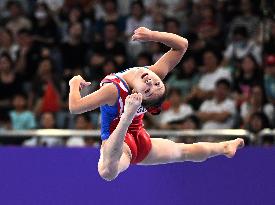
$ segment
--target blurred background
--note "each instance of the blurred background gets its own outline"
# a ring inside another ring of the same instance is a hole
[[[247,204],[264,205],[274,204],[275,142],[275,1],[271,0],[145,0],[141,1],[125,0],[0,0],[0,188],[1,205],[97,204],[190,205],[204,204],[241,205]],[[130,38],[134,30],[143,25],[150,29],[178,34],[188,39],[189,47],[183,59],[165,80],[168,90],[168,96],[162,108],[162,113],[157,116],[145,115],[144,125],[152,137],[166,137],[178,142],[191,143],[201,141],[220,141],[240,137],[244,138],[247,146],[238,152],[234,158],[229,160],[222,156],[210,159],[202,163],[183,163],[145,167],[132,166],[112,182],[106,182],[99,177],[97,169],[100,141],[100,114],[98,110],[80,115],[70,115],[68,108],[68,82],[75,75],[80,75],[93,84],[80,92],[84,96],[99,88],[99,82],[108,74],[121,71],[134,66],[152,65],[169,49],[162,44],[150,42],[144,43],[132,42]],[[77,147],[72,150],[66,147]]]
[[[98,137],[88,137],[89,133],[100,128],[100,114],[98,110],[80,115],[71,115],[68,110],[68,81],[75,75],[81,75],[87,81],[91,81],[92,85],[83,90],[81,94],[86,95],[98,88],[100,80],[110,73],[121,71],[131,67],[150,65],[157,61],[169,48],[161,44],[152,42],[144,43],[132,42],[130,37],[136,28],[144,26],[150,29],[178,34],[188,39],[189,47],[183,59],[165,80],[169,91],[161,114],[156,117],[145,115],[144,124],[147,129],[182,130],[196,130],[201,132],[181,138],[177,137],[172,139],[179,142],[191,143],[201,140],[194,136],[214,129],[216,134],[222,129],[243,129],[248,136],[245,141],[252,146],[272,146],[275,142],[274,129],[275,119],[275,3],[271,0],[147,0],[141,1],[119,0],[0,0],[0,144],[4,146],[99,146],[100,142]],[[58,129],[87,130],[84,137],[69,135],[59,138],[36,137],[36,131],[23,134],[23,130],[35,131],[37,129]],[[231,133],[227,133],[218,139],[205,134],[203,140],[211,141],[224,140]],[[11,136],[12,131],[16,131],[17,137]]]

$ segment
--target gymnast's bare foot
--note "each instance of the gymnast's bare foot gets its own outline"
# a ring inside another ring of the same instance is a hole
[[[237,149],[239,149],[243,147],[244,147],[244,140],[240,138],[237,138],[237,139],[224,142],[222,142],[224,145],[224,155],[229,158],[232,158],[235,154]]]

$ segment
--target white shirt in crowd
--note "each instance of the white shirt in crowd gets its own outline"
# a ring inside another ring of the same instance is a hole
[[[250,54],[252,54],[260,65],[261,61],[261,54],[262,50],[260,46],[258,46],[254,41],[250,41],[244,46],[235,46],[235,44],[233,43],[229,44],[224,53],[224,57],[228,59],[229,59],[233,58],[234,54],[237,58],[241,59],[247,55]]]
[[[60,10],[64,3],[64,0],[38,0],[38,2],[43,2],[47,4],[51,11],[58,12]]]
[[[268,104],[264,105],[263,109],[263,113],[267,116],[271,123],[271,121],[272,121],[275,110],[273,106],[271,105],[273,104]],[[251,107],[250,106],[247,102],[246,102],[241,105],[241,116],[243,119],[247,117],[250,112]]]
[[[50,147],[63,146],[63,144],[64,144],[62,139],[58,138],[48,137],[40,137],[42,138],[37,137],[33,137],[33,138],[25,140],[23,143],[24,146],[31,147],[40,146],[42,145],[46,147]]]
[[[198,85],[200,89],[206,91],[210,91],[214,90],[216,82],[221,79],[224,78],[230,81],[231,81],[231,74],[229,70],[222,67],[218,67],[214,72],[210,73],[206,73],[203,75],[201,77],[199,81]]]
[[[172,109],[170,109],[161,113],[160,119],[160,123],[163,124],[167,124],[167,123],[183,119],[189,115],[193,113],[193,109],[189,105],[185,104],[182,104],[179,109],[179,112],[177,113]]]
[[[150,29],[152,28],[152,18],[149,16],[143,16],[143,18],[139,20],[136,19],[132,17],[129,17],[126,22],[126,27],[125,34],[129,36],[130,36],[133,34],[134,30],[140,27],[146,27]],[[144,49],[144,44],[138,41],[132,41],[130,37],[127,46],[127,50],[131,58],[136,58],[140,52]]]
[[[125,30],[126,35],[130,35],[129,36],[133,34],[134,30],[140,27],[145,27],[150,29],[152,26],[152,18],[149,16],[144,16],[142,19],[138,20],[132,17],[128,18],[126,24],[126,32]]]
[[[200,108],[200,111],[205,112],[214,112],[219,113],[224,112],[228,112],[232,114],[230,118],[223,122],[211,121],[211,120],[204,123],[202,127],[202,129],[227,129],[232,128],[233,124],[233,116],[236,112],[235,104],[234,101],[228,98],[229,99],[227,99],[220,103],[217,103],[217,101],[215,99],[209,100],[204,101]]]

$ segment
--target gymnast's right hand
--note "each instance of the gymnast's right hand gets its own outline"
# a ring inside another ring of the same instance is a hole
[[[80,89],[82,89],[87,86],[91,84],[91,82],[87,82],[79,75],[75,76],[69,81],[69,86],[70,86],[74,85],[79,86]]]
[[[136,112],[141,105],[142,101],[142,94],[140,93],[136,93],[129,95],[126,97],[124,109],[124,113],[129,117],[134,117]]]

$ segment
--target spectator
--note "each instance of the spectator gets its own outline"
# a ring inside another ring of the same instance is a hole
[[[11,108],[12,100],[15,95],[21,92],[22,92],[22,88],[23,86],[21,81],[19,77],[15,74],[13,62],[11,58],[8,54],[4,53],[0,55],[0,113],[7,113]]]
[[[42,2],[46,4],[49,8],[49,9],[55,13],[59,12],[61,8],[64,3],[64,0],[39,0],[39,2]]]
[[[195,130],[200,129],[200,121],[196,115],[192,114],[191,114],[182,119],[175,121],[170,122],[169,124],[175,127],[177,127],[177,129],[186,130]],[[176,142],[188,143],[188,144],[196,142],[196,141],[195,137],[191,136],[184,136],[186,137],[178,138],[168,138]]]
[[[86,145],[91,146],[93,146],[95,142],[94,138],[84,137],[78,136],[76,137],[71,137],[67,140],[66,145],[66,146],[71,147],[82,147]],[[89,130],[94,128],[94,127],[91,123],[89,115],[85,114],[80,114],[82,115],[77,115],[75,119],[75,129],[80,130]]]
[[[27,146],[40,146],[51,147],[60,146],[64,144],[63,141],[63,139],[58,138],[54,138],[50,136],[46,136],[44,137],[34,137],[30,139],[24,141],[24,145]],[[48,112],[46,112],[41,115],[40,121],[39,125],[40,124],[39,128],[42,129],[56,129],[56,121],[54,113]]]
[[[52,46],[58,42],[59,38],[59,31],[54,19],[52,15],[51,14],[50,10],[46,3],[41,2],[37,3],[36,2],[32,19],[33,25],[32,31],[33,35],[33,40],[37,42],[39,45],[44,46]]]
[[[221,21],[223,25],[222,25],[224,32],[228,32],[228,27],[232,21],[239,13],[239,1],[234,0],[232,1],[219,1],[214,3],[213,0],[212,2],[217,5],[215,5],[215,6],[217,10],[217,16],[219,20],[220,23]],[[226,36],[225,36],[226,38],[228,37]],[[224,33],[227,34],[229,33]]]
[[[265,128],[270,128],[269,122],[267,116],[262,112],[256,112],[252,114],[249,121],[248,122],[245,126],[250,132],[254,133],[256,137],[254,141],[257,144],[259,144],[262,139],[261,139],[256,135],[262,130]]]
[[[265,76],[264,81],[266,94],[270,102],[274,105],[275,105],[275,53],[274,55],[270,55],[267,57],[266,64]]]
[[[164,22],[164,28],[165,32],[173,33],[179,35],[180,35],[181,32],[180,31],[181,24],[180,23],[176,18],[166,18]]]
[[[46,113],[43,113],[40,119],[40,128],[43,129],[55,129],[56,127],[56,122],[54,113],[48,112],[44,112]]]
[[[193,113],[193,112],[192,108],[188,105],[181,102],[181,92],[179,89],[173,88],[169,91],[168,100],[170,104],[170,108],[167,110],[162,112],[160,118],[160,124],[161,128],[166,129],[178,128],[178,125],[177,125],[169,124],[174,121],[178,121],[183,119],[187,116]]]
[[[196,114],[199,119],[203,122],[202,129],[227,129],[232,128],[234,116],[236,112],[235,104],[234,101],[229,98],[230,92],[230,82],[226,79],[221,79],[217,81],[214,96],[211,100],[207,100],[203,102],[201,106],[199,111]]]
[[[248,32],[249,36],[250,37],[254,37],[252,36],[256,34],[257,26],[259,25],[260,21],[259,17],[255,15],[255,8],[252,7],[256,5],[254,1],[254,5],[251,0],[241,0],[240,3],[240,15],[236,16],[233,20],[230,27],[230,31],[233,31],[236,27],[241,26],[245,27]]]
[[[251,93],[251,89],[253,85],[258,85],[262,86],[263,84],[263,77],[262,72],[254,57],[251,55],[247,55],[249,56],[246,56],[241,60],[240,69],[235,72],[234,77],[234,90],[236,91],[235,96],[236,99],[238,104],[242,103],[243,101],[247,101]]]
[[[112,73],[114,73],[118,72],[116,62],[111,58],[107,58],[109,59],[106,59],[103,65],[103,76],[106,76]]]
[[[102,32],[104,27],[106,23],[110,23],[111,22],[115,24],[117,28],[120,32],[124,32],[125,30],[125,26],[126,20],[124,16],[121,16],[119,12],[118,11],[117,4],[117,0],[105,0],[102,2],[103,6],[103,11],[102,15],[98,21],[97,22],[97,28],[99,32]]]
[[[144,3],[148,12],[154,12],[155,9],[158,9],[166,16],[181,19],[183,16],[185,11],[185,7],[186,1],[174,0],[151,0],[147,1],[144,1]]]
[[[105,57],[103,54],[95,53],[91,55],[90,56],[88,61],[88,65],[84,68],[85,75],[89,81],[94,82],[98,84],[102,80],[104,76],[102,67],[105,61]]]
[[[33,113],[29,110],[27,110],[27,96],[21,93],[22,94],[16,94],[13,100],[13,105],[14,109],[10,111],[10,116],[12,124],[12,128],[15,130],[20,130],[31,129],[36,128],[36,121]]]
[[[270,29],[266,31],[268,34],[266,39],[265,39],[263,52],[266,54],[274,54],[275,52],[275,19],[270,19],[269,21],[271,22],[267,23],[266,23],[268,27],[266,28]]]
[[[178,128],[184,130],[195,130],[200,129],[200,121],[196,115],[192,114],[186,117],[182,120],[178,121],[175,121],[174,124],[178,124]],[[195,143],[197,141],[195,136],[186,136],[184,137],[178,138],[174,138],[173,141],[181,143],[192,144],[190,143]]]
[[[94,32],[92,23],[88,17],[88,16],[85,15],[84,11],[81,6],[75,6],[71,8],[66,12],[63,14],[62,12],[59,16],[61,25],[62,39],[63,41],[67,41],[69,37],[68,33],[68,29],[70,25],[77,23],[81,23],[83,27],[83,41],[88,43],[89,42],[94,38],[93,32],[94,34]]]
[[[32,35],[30,30],[23,29],[18,31],[17,36],[17,42],[19,46],[19,49],[17,54],[16,69],[17,73],[21,76],[23,77],[24,81],[31,81],[33,78],[36,72],[40,58],[41,50],[40,46],[37,45],[33,40]]]
[[[198,85],[198,86],[193,88],[190,94],[185,99],[187,102],[191,100],[197,99],[198,100],[204,100],[212,97],[213,96],[213,92],[215,88],[216,82],[224,78],[231,80],[231,75],[230,71],[222,67],[219,67],[219,58],[217,53],[213,50],[206,50],[203,54],[203,65],[201,69],[202,74],[199,80]]]
[[[181,123],[180,128],[184,130],[195,130],[200,129],[200,120],[195,116],[197,115],[192,115],[194,114],[190,115],[185,118],[184,119]]]
[[[54,69],[53,64],[51,60],[47,58],[43,59],[42,59],[39,65],[38,71],[37,71],[35,80],[33,81],[32,88],[31,98],[36,115],[40,115],[41,113],[48,112],[55,112],[59,111],[62,106],[61,98],[60,89],[58,82],[59,82],[56,78],[54,74]]]
[[[212,6],[205,6],[200,9],[201,17],[201,19],[196,29],[197,34],[198,33],[200,40],[201,38],[204,42],[210,44],[208,45],[213,45],[217,44],[217,40],[219,36],[220,32],[220,28],[217,21],[216,16],[215,8]]]
[[[94,125],[92,124],[90,120],[90,116],[87,114],[80,114],[82,115],[77,115],[75,118],[75,127],[73,128],[77,129],[82,130],[94,129]]]
[[[87,45],[83,42],[83,28],[81,24],[82,23],[74,23],[69,26],[69,37],[67,41],[61,45],[61,51],[63,63],[64,73],[64,77],[69,79],[70,77],[74,75],[74,71],[78,69],[83,69],[88,49]]]
[[[0,3],[0,19],[3,18],[8,18],[10,16],[10,12],[7,9],[7,8],[10,3],[10,2],[14,2],[14,0],[1,0]],[[24,10],[25,11],[29,12],[29,6],[30,6],[28,2],[28,0],[16,0],[16,2],[19,2],[20,6],[21,4]]]
[[[146,66],[151,65],[153,64],[153,60],[151,55],[150,54],[150,53],[145,52],[141,52],[138,56],[137,58],[137,62],[134,64],[138,67],[142,67]]]
[[[56,129],[56,121],[55,114],[51,112],[46,112],[42,114],[40,120],[40,129]],[[64,144],[63,139],[59,138],[48,137],[44,137],[40,139],[39,145],[40,145],[48,147],[58,146],[62,146]]]
[[[133,1],[131,4],[131,11],[130,15],[126,21],[126,27],[125,34],[128,39],[134,32],[134,30],[140,27],[146,27],[150,29],[152,28],[152,20],[151,16],[146,15],[144,6],[142,2],[143,1]],[[143,49],[143,47],[141,43],[140,42],[132,41],[129,38],[128,47],[128,52],[130,55],[130,57],[135,58]]]
[[[173,33],[181,36],[181,26],[180,21],[175,18],[171,17],[166,17],[168,18],[164,18],[164,23],[163,21],[164,27],[164,32]],[[169,48],[163,45],[164,44],[159,44],[160,46],[161,51],[162,49],[162,53],[163,53],[167,52]]]
[[[168,86],[171,87],[175,88],[180,89],[181,93],[181,95],[183,98],[188,95],[191,91],[191,90],[198,82],[199,78],[197,65],[193,55],[190,55],[186,54],[183,58],[179,65],[179,68],[174,72],[171,75],[167,82]]]
[[[149,13],[150,13],[152,17],[152,30],[163,31],[164,31],[164,24],[165,14],[164,14],[162,9],[155,6],[156,7],[153,7],[149,8],[148,14]],[[148,8],[147,9],[148,11]]]
[[[148,49],[147,49],[150,54],[152,57],[152,61],[153,63],[157,62],[164,53],[163,48],[162,50],[162,45],[160,43],[154,42],[148,42]]]
[[[248,101],[244,102],[241,106],[241,116],[244,121],[244,124],[247,124],[249,120],[251,115],[256,112],[262,112],[270,119],[268,120],[272,120],[274,109],[272,105],[270,104],[266,104],[266,101],[264,93],[261,86],[256,85],[254,86],[253,86],[251,90],[251,94],[249,97]]]
[[[7,131],[12,130],[12,124],[11,119],[9,113],[0,113],[0,132],[3,131]],[[3,135],[3,132],[2,135],[0,139],[0,145],[21,145],[22,143],[22,138],[19,138],[7,136]]]
[[[236,27],[233,32],[233,38],[232,40],[227,47],[224,53],[223,65],[236,66],[239,60],[244,58],[244,57],[248,55],[252,55],[256,60],[259,65],[261,62],[261,47],[254,42],[255,41],[250,40],[248,36],[248,32],[246,28],[239,26],[241,27]]]
[[[135,29],[136,29],[142,26],[146,27],[150,29],[152,26],[152,19],[151,17],[146,15],[145,13],[145,9],[143,4],[142,1],[133,1],[131,4],[131,12],[129,17],[126,22],[126,30],[125,32],[128,37],[132,35]]]
[[[203,64],[202,59],[203,54],[207,48],[210,50],[208,46],[202,39],[200,39],[197,33],[189,33],[185,36],[187,36],[188,42],[188,48],[187,52],[192,51],[192,53],[198,65],[202,65]]]
[[[126,49],[124,45],[119,39],[119,32],[118,28],[114,22],[109,22],[105,24],[104,28],[103,39],[97,42],[94,42],[92,46],[94,53],[105,56],[108,58],[113,58],[118,66],[117,70],[118,69],[119,69],[123,70],[126,66],[127,62],[126,57]]]
[[[8,10],[10,15],[7,20],[5,27],[13,32],[13,37],[16,37],[18,31],[24,29],[31,29],[32,25],[31,21],[25,16],[24,11],[20,2],[16,1],[9,1],[7,4],[7,10]]]
[[[12,32],[9,30],[5,28],[1,28],[0,31],[0,56],[3,53],[8,53],[11,57],[14,62],[16,59],[16,53],[18,49],[18,46],[14,43],[13,36]]]
[[[275,53],[274,55],[270,55],[267,57],[266,64],[264,80],[265,93],[266,93],[268,100],[273,107],[273,116],[271,120],[273,127],[275,127],[275,90]]]
[[[210,91],[214,89],[217,81],[222,78],[225,78],[230,81],[231,79],[231,75],[230,71],[220,66],[219,67],[220,61],[220,56],[216,51],[212,50],[206,50],[203,54],[203,60],[202,75],[199,81],[199,85],[198,85],[201,90]]]
[[[66,23],[68,24],[79,23],[83,23],[84,19],[84,14],[82,8],[79,6],[75,6],[70,9],[66,15],[67,19],[66,17]],[[66,30],[67,32],[68,30],[68,26]]]

